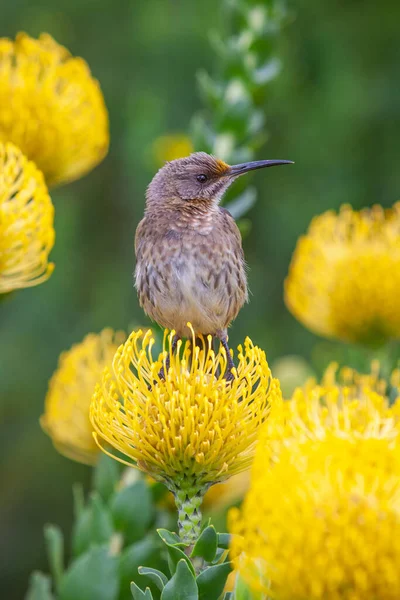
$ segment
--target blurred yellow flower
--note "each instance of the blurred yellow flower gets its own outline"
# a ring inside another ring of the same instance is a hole
[[[54,209],[42,174],[32,162],[28,161],[18,148],[9,143],[5,144],[0,142],[0,293],[5,293],[22,288],[34,286],[48,279],[53,271],[54,265],[48,262],[48,256],[53,246],[55,235],[53,226],[54,216]]]
[[[400,597],[400,576],[394,576],[400,556],[400,544],[392,544],[393,536],[400,532],[400,448],[398,442],[400,427],[400,400],[390,407],[385,381],[379,378],[379,364],[373,364],[370,374],[364,375],[346,367],[339,371],[333,363],[327,370],[320,385],[311,380],[302,388],[296,389],[291,400],[280,405],[269,420],[262,426],[251,473],[251,484],[241,511],[232,508],[229,515],[230,531],[241,535],[233,538],[232,547],[236,568],[251,587],[281,600],[357,600],[367,598],[388,599]],[[398,371],[392,375],[392,384],[398,382]]]
[[[87,335],[82,342],[73,346],[69,351],[62,353],[59,359],[58,366],[49,383],[49,388],[45,402],[45,411],[40,420],[43,430],[51,437],[55,447],[62,454],[74,460],[87,464],[92,464],[96,462],[99,451],[93,439],[92,428],[89,418],[89,407],[96,383],[100,380],[104,367],[110,365],[118,345],[124,341],[125,335],[121,332],[114,333],[112,329],[104,329],[101,333]]]
[[[67,49],[58,44],[48,34],[43,34],[36,40],[21,32],[14,41],[0,37],[0,141],[10,141],[16,144],[44,173],[48,186],[74,180],[84,175],[100,162],[107,153],[109,141],[107,112],[98,82],[93,78],[85,61],[71,56]]]
[[[262,443],[257,447],[258,463],[252,473],[252,484],[241,511],[231,509],[229,527],[233,533],[232,550],[235,566],[255,594],[260,591],[277,600],[397,600],[400,596],[400,448],[398,444],[389,444],[386,439],[362,438],[356,441],[331,435],[321,441],[311,439],[302,444],[284,449],[277,464],[272,469],[266,468],[268,452],[262,465],[263,451]]]
[[[379,206],[357,212],[346,205],[342,207],[338,215],[331,210],[313,219],[306,235],[300,238],[294,253],[285,286],[285,302],[295,317],[314,332],[323,336],[338,338],[347,341],[378,345],[387,339],[400,337],[400,304],[398,300],[400,292],[400,203],[396,203],[392,209],[384,210]]]
[[[185,343],[179,342],[165,380],[159,378],[159,372],[162,365],[166,368],[167,350],[171,349],[172,332],[164,336],[164,350],[156,360],[152,355],[154,340],[150,331],[144,334],[141,330],[133,332],[125,344],[119,348],[114,358],[112,370],[106,369],[93,397],[90,414],[97,442],[103,450],[105,442],[127,458],[113,455],[116,459],[145,471],[157,480],[163,481],[173,493],[187,489],[203,493],[214,483],[221,482],[249,467],[252,460],[259,426],[268,418],[272,406],[278,403],[281,397],[278,381],[272,378],[264,353],[248,339],[238,349],[236,377],[229,383],[225,380],[226,360],[225,351],[221,348],[217,354],[213,352],[211,337],[201,340],[201,345],[192,350],[194,339]]]
[[[153,154],[156,164],[161,167],[166,161],[170,161],[190,155],[194,150],[191,140],[188,136],[181,134],[172,134],[163,136],[156,139],[153,145]]]
[[[387,383],[379,377],[379,364],[373,364],[370,374],[361,374],[347,366],[338,371],[336,364],[331,364],[326,371],[320,385],[311,379],[302,387],[295,390],[291,400],[284,402],[274,414],[274,418],[266,423],[262,431],[265,446],[269,446],[274,461],[284,446],[289,446],[312,439],[324,439],[330,435],[353,440],[371,437],[375,438],[396,439],[400,429],[400,401],[396,401],[391,407],[386,393]],[[392,377],[394,381],[396,371]]]

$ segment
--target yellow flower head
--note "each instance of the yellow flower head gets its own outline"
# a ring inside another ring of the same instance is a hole
[[[171,134],[169,135],[161,136],[153,143],[153,153],[155,161],[158,166],[162,166],[166,161],[170,161],[187,156],[193,152],[194,152],[193,144],[188,136],[181,134]]]
[[[374,364],[369,374],[361,374],[348,367],[343,367],[338,373],[336,364],[331,364],[326,371],[320,385],[316,384],[314,380],[310,380],[302,387],[295,390],[291,400],[284,402],[274,414],[274,419],[268,422],[263,429],[265,445],[269,446],[273,458],[277,456],[283,446],[289,446],[312,439],[324,439],[330,435],[355,440],[361,438],[377,438],[396,439],[400,429],[400,401],[396,402],[393,406],[389,406],[386,382],[379,378],[379,364]],[[396,371],[391,379],[395,380]]]
[[[113,362],[113,368],[104,370],[102,384],[98,385],[91,404],[91,420],[96,433],[96,440],[101,447],[106,443],[127,458],[114,457],[122,462],[139,468],[165,484],[173,491],[189,488],[205,491],[211,484],[223,481],[248,467],[252,460],[259,426],[267,419],[272,406],[280,401],[279,381],[272,379],[264,352],[247,340],[238,350],[236,376],[230,384],[225,380],[226,358],[224,349],[214,354],[211,338],[201,339],[201,347],[197,345],[193,351],[194,338],[184,344],[179,340],[177,352],[171,357],[171,365],[164,381],[158,374],[163,364],[166,369],[167,350],[171,349],[172,333],[164,337],[164,350],[155,361],[152,355],[154,340],[150,331],[144,334],[140,330],[132,333],[126,343],[118,349]]]
[[[313,219],[307,234],[299,239],[285,285],[285,302],[295,317],[314,332],[324,336],[355,342],[377,344],[387,339],[400,337],[400,304],[398,300],[400,292],[400,203],[396,203],[392,209],[384,210],[379,206],[357,212],[346,205],[342,207],[338,215],[331,210]]]
[[[393,599],[400,596],[400,576],[394,575],[400,555],[400,544],[393,543],[393,536],[400,532],[400,449],[397,442],[399,430],[399,400],[390,408],[386,392],[386,384],[379,378],[376,364],[369,375],[361,375],[347,367],[336,373],[336,365],[331,365],[319,386],[311,382],[295,391],[293,398],[279,407],[272,419],[262,427],[251,474],[251,485],[241,512],[233,509],[230,514],[230,529],[243,537],[234,537],[232,551],[235,557],[235,566],[253,589],[265,592],[280,600],[330,600]]]
[[[42,173],[23,155],[19,149],[10,143],[4,144],[0,142],[0,293],[6,293],[17,289],[34,286],[48,279],[52,273],[54,265],[48,262],[48,256],[53,246],[55,235],[53,226],[54,210]]]
[[[89,407],[96,383],[100,380],[104,367],[110,365],[119,344],[126,337],[121,332],[115,333],[110,329],[105,329],[99,334],[88,334],[81,343],[74,345],[71,349],[60,356],[58,366],[50,381],[45,404],[45,411],[40,420],[42,428],[51,438],[58,451],[69,458],[87,464],[92,464],[96,462],[99,451],[93,439],[91,426],[89,418]]]
[[[67,49],[59,45],[47,34],[43,34],[36,40],[21,32],[14,41],[0,37],[0,140],[14,142],[42,170],[49,185],[64,183],[81,177],[101,161],[107,152],[109,140],[107,112],[98,82],[93,78],[85,61],[71,56]]]
[[[252,483],[241,512],[232,508],[229,520],[230,530],[240,536],[233,538],[232,548],[235,566],[255,594],[260,591],[277,600],[383,600],[397,600],[400,596],[400,449],[398,445],[388,444],[386,439],[362,438],[357,441],[330,436],[323,440],[310,440],[295,447],[285,448],[278,463],[271,469],[265,468],[252,472]],[[263,448],[261,444],[257,449],[261,459]]]

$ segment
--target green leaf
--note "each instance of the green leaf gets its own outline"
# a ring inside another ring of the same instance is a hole
[[[113,494],[120,477],[120,469],[117,461],[103,453],[101,453],[94,471],[93,478],[93,482],[94,488],[105,502],[107,502]]]
[[[177,565],[181,560],[185,560],[189,568],[195,576],[194,568],[190,560],[182,550],[178,546],[173,534],[172,534],[166,530],[160,529],[159,528],[158,533],[163,541],[167,547],[169,561],[169,567],[172,576],[176,571]],[[168,540],[174,540],[174,544],[168,543],[167,539]],[[166,533],[169,534],[171,535],[166,535]]]
[[[168,581],[168,579],[164,573],[156,569],[151,568],[147,567],[139,567],[138,570],[139,574],[146,576],[153,581],[161,592]]]
[[[64,547],[63,535],[59,527],[50,524],[45,526],[44,530],[44,534],[49,564],[56,589],[58,589],[64,569],[63,559]]]
[[[198,589],[193,573],[185,560],[179,560],[175,573],[169,582],[165,586],[161,595],[161,600],[199,600]]]
[[[143,592],[133,581],[131,584],[131,592],[134,600],[153,600],[153,597],[149,588],[146,588],[145,592]]]
[[[202,532],[195,544],[192,552],[190,557],[199,557],[203,558],[206,562],[212,562],[215,557],[218,545],[218,537],[216,532],[214,526],[207,526]]]
[[[199,600],[218,600],[222,593],[226,583],[227,578],[232,569],[230,563],[228,562],[222,564],[208,567],[198,575],[196,580],[199,592]]]
[[[156,569],[165,569],[167,566],[166,562],[162,560],[160,551],[162,548],[161,543],[153,534],[144,539],[129,546],[121,552],[119,563],[119,576],[121,585],[120,600],[125,600],[129,596],[129,585],[133,578],[137,582],[138,570],[141,565],[148,565]],[[152,590],[153,583],[149,586]]]
[[[148,486],[144,480],[140,480],[131,485],[122,489],[114,495],[111,505],[111,509],[113,516],[116,529],[122,532],[126,541],[129,543],[140,540],[145,534],[151,524],[154,517],[154,510],[151,493]]]
[[[64,575],[59,590],[59,600],[116,600],[118,596],[119,586],[117,563],[116,558],[110,555],[106,547],[92,547],[89,551],[77,558],[71,565],[69,569]]]
[[[51,581],[50,577],[36,570],[30,577],[29,588],[25,596],[25,600],[53,600],[53,597],[51,593]]]
[[[233,592],[226,592],[224,595],[223,600],[233,600],[234,598]]]
[[[157,531],[163,542],[167,544],[167,545],[176,546],[185,546],[180,537],[174,532],[168,531],[170,530],[160,528]]]
[[[229,548],[231,541],[231,535],[227,533],[218,533],[218,547],[221,548],[225,549],[229,549]]]
[[[110,510],[104,504],[97,492],[93,493],[87,506],[84,508],[75,524],[73,535],[73,553],[77,556],[89,549],[91,545],[104,543],[109,541],[113,532],[113,525]]]

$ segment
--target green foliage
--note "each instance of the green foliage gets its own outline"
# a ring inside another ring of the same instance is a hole
[[[113,533],[113,528],[112,515],[109,509],[96,492],[93,492],[88,503],[81,512],[75,524],[73,534],[73,553],[77,556],[89,549],[91,545],[96,544],[108,543]]]
[[[63,535],[59,527],[52,525],[47,525],[44,530],[44,534],[47,550],[49,564],[55,587],[58,588],[63,574],[64,567],[63,563],[64,545]]]
[[[109,550],[104,546],[99,547],[92,547],[85,553],[80,556],[73,562],[68,570],[65,574],[60,585],[59,594],[59,600],[102,600],[117,600],[119,588],[118,569],[118,563],[116,557],[110,555]]]
[[[192,123],[192,131],[196,148],[216,155],[231,163],[239,163],[254,159],[255,153],[266,141],[267,137],[265,128],[266,118],[264,107],[269,94],[270,85],[281,71],[281,62],[278,56],[278,41],[281,30],[287,19],[283,0],[272,0],[262,3],[254,3],[248,0],[224,0],[223,5],[224,22],[228,24],[223,32],[212,32],[211,41],[218,68],[215,78],[202,70],[198,75],[198,83],[200,92],[206,107],[205,111],[196,115]],[[235,219],[239,219],[252,208],[256,200],[257,194],[255,189],[247,187],[248,183],[239,180],[234,189],[229,190],[227,197],[228,201],[227,207]],[[242,234],[247,234],[250,228],[248,222],[244,223],[239,222]]]
[[[152,496],[148,486],[144,480],[139,480],[131,485],[122,489],[115,494],[111,502],[111,509],[116,529],[123,532],[124,538],[127,543],[132,543],[142,538],[154,518],[154,510],[152,502]]]
[[[29,588],[24,600],[53,600],[53,597],[51,593],[51,579],[47,576],[42,573],[36,571],[30,576]]]
[[[231,568],[230,563],[225,560],[227,554],[225,550],[218,547],[218,538],[225,544],[227,539],[227,534],[217,534],[213,526],[208,525],[203,530],[191,551],[190,558],[187,554],[191,547],[186,547],[185,551],[181,540],[175,533],[165,530],[158,530],[159,536],[167,548],[170,573],[172,577],[169,581],[165,574],[158,570],[140,567],[139,574],[146,575],[156,584],[158,589],[162,591],[161,600],[165,598],[173,598],[172,593],[177,593],[177,589],[186,590],[179,593],[187,595],[177,595],[176,598],[189,599],[193,597],[202,600],[217,600],[221,595]],[[218,553],[220,557],[220,564],[212,564]],[[135,585],[134,590],[138,593]]]
[[[151,592],[149,588],[148,588],[143,592],[133,581],[131,584],[131,592],[134,599],[135,600],[153,600],[153,597]]]
[[[217,551],[218,545],[218,535],[215,530],[214,526],[207,526],[202,532],[194,546],[193,551],[192,549],[191,557],[202,557],[205,561],[212,562],[214,559]]]
[[[161,595],[161,600],[198,600],[199,596],[198,587],[197,587],[193,570],[189,568],[187,560],[181,559],[178,563],[174,575],[165,586]]]
[[[120,477],[120,467],[119,463],[110,457],[103,453],[101,453],[93,473],[93,486],[103,500],[107,502],[113,494]]]
[[[138,573],[142,576],[137,578],[138,583],[148,585],[156,598],[160,596],[157,592],[160,577],[162,581],[166,577],[160,569],[166,570],[167,564],[162,555],[162,545],[158,537],[151,533],[141,540],[124,548],[119,558],[120,595],[118,600],[128,600],[130,597],[129,590],[129,586],[132,579],[136,578]],[[143,564],[152,566],[146,567],[142,567]]]
[[[168,555],[168,565],[172,576],[176,572],[177,566],[182,559],[187,563],[189,569],[195,574],[194,568],[188,556],[184,552],[181,548],[184,545],[178,536],[172,532],[162,529],[157,532],[164,543],[167,549]]]
[[[199,600],[218,600],[223,591],[228,576],[232,569],[229,561],[221,564],[207,567],[199,574],[196,580],[199,592]]]

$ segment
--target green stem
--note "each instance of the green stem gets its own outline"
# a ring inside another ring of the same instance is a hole
[[[175,494],[175,501],[178,511],[178,530],[181,540],[186,544],[191,545],[195,543],[200,535],[201,529],[202,516],[201,507],[203,499],[203,492],[193,488],[176,491]]]

